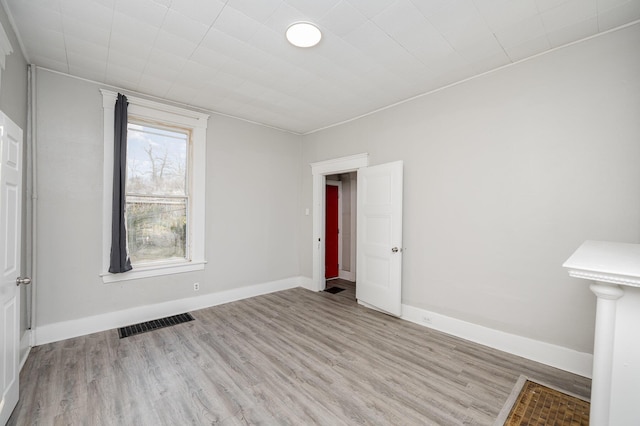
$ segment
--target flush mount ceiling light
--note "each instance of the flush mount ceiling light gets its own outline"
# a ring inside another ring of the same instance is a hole
[[[286,32],[286,38],[292,45],[305,48],[308,47],[312,47],[316,45],[320,42],[322,35],[318,27],[311,23],[307,22],[298,22],[289,26]]]

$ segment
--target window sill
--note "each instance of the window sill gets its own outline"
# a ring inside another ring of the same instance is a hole
[[[204,266],[208,262],[204,261],[192,261],[187,263],[173,264],[156,265],[136,268],[130,271],[124,273],[114,274],[108,272],[100,274],[104,283],[109,283],[139,279],[188,272],[200,270],[204,270]]]

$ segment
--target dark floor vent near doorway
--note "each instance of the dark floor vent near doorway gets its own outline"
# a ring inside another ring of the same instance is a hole
[[[195,320],[195,318],[189,313],[185,313],[145,322],[120,328],[118,330],[120,339],[154,330],[171,326]]]
[[[345,290],[344,288],[335,287],[331,287],[324,290],[326,292],[328,292],[332,294],[336,294]]]

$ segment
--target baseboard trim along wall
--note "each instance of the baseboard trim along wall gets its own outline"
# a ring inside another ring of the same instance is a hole
[[[291,288],[300,287],[313,291],[313,281],[310,277],[299,276],[225,291],[151,305],[144,306],[68,321],[44,325],[32,331],[31,339],[38,345],[54,342],[173,315],[188,311],[192,311]],[[507,333],[404,304],[402,319],[483,345],[590,378],[593,360],[593,355],[576,351],[563,347]]]
[[[308,290],[314,291],[318,291],[313,287],[313,282],[312,278],[308,277],[301,276],[300,278],[299,276],[300,282],[300,286]]]
[[[151,305],[142,306],[78,319],[39,326],[35,331],[35,345],[41,345],[80,336],[126,326],[159,318],[175,315],[188,311],[192,311],[274,292],[303,286],[304,277],[292,277],[285,279],[264,283],[188,298]]]
[[[486,346],[496,349],[579,375],[584,377],[591,378],[592,373],[593,355],[576,351],[563,347],[508,333],[464,321],[419,308],[402,304],[403,314],[402,319]]]
[[[355,281],[353,272],[349,271],[340,270],[339,273],[339,278],[349,281]]]

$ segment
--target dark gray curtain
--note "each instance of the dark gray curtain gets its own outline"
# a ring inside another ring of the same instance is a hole
[[[113,189],[112,216],[112,236],[109,273],[120,273],[128,271],[132,269],[131,262],[127,250],[127,239],[125,223],[125,195],[126,173],[127,139],[127,129],[128,119],[127,114],[128,104],[126,96],[119,93],[117,99],[115,106],[114,158]]]

